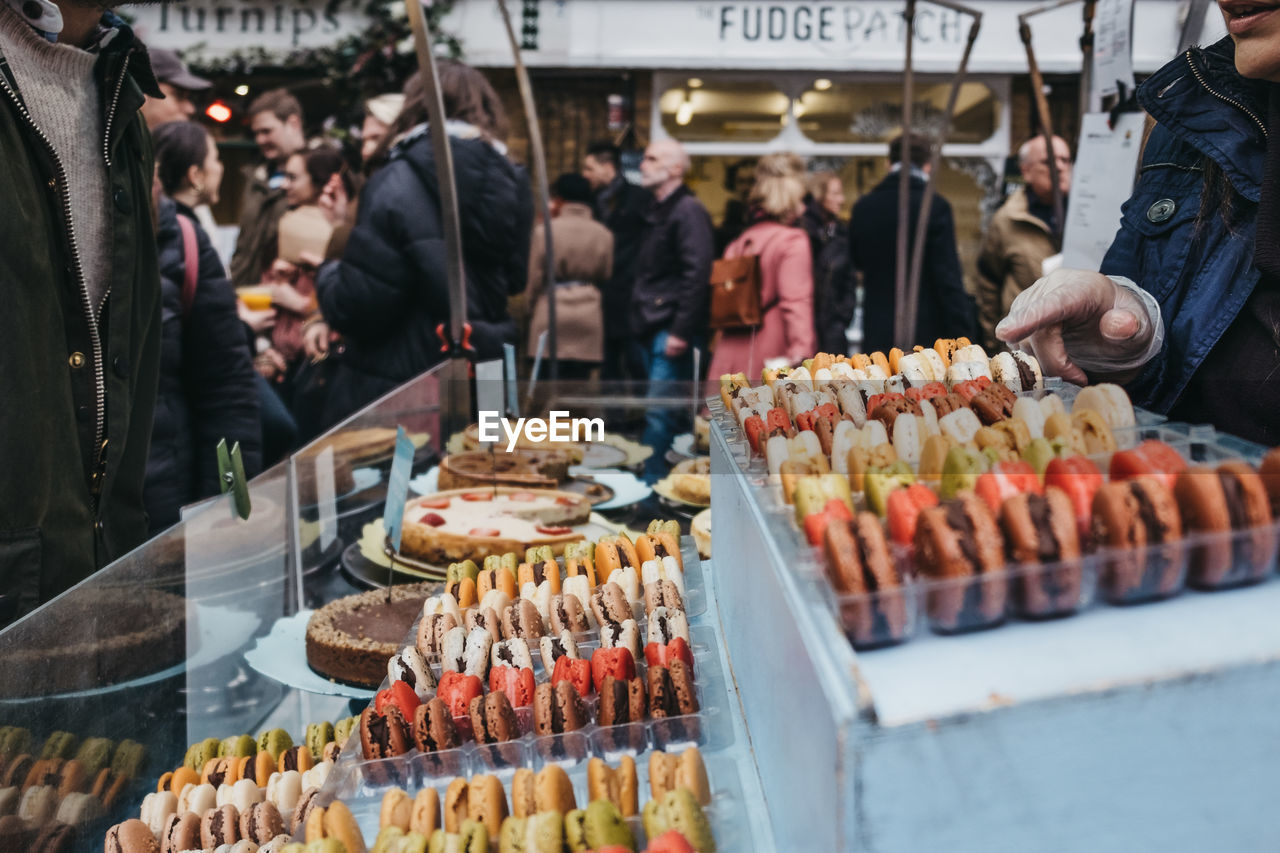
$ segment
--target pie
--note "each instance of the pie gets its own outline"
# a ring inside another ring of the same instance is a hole
[[[506,487],[451,490],[417,498],[407,503],[402,528],[401,555],[431,564],[438,565],[470,559],[480,564],[486,556],[514,552],[521,555],[530,547],[547,545],[560,554],[566,543],[583,540],[585,536],[571,528],[587,522],[591,511],[591,502],[582,495],[556,490],[531,490]]]
[[[568,467],[576,462],[572,453],[558,450],[518,450],[511,452],[477,450],[447,455],[441,462],[439,468],[439,488],[444,490],[477,486],[508,486],[520,488],[551,489],[568,479]]]
[[[549,438],[541,441],[536,441],[530,438],[523,430],[516,437],[516,442],[513,449],[520,450],[533,450],[546,449],[553,446],[561,451],[577,455],[573,460],[574,464],[582,461],[585,447],[582,443],[561,441],[557,440],[553,443]],[[489,446],[479,439],[479,423],[468,425],[463,434],[463,444],[469,450],[484,450]],[[499,426],[498,433],[501,437],[498,447],[505,449],[510,439],[509,435]]]
[[[388,659],[396,654],[435,585],[431,584],[414,584],[374,590],[337,599],[316,610],[309,619],[306,631],[306,656],[309,667],[323,676],[339,682],[372,688],[378,687],[386,676]]]
[[[696,458],[681,461],[672,469],[671,478],[672,488],[678,498],[690,503],[706,505],[710,502],[711,481],[709,457],[695,457]]]

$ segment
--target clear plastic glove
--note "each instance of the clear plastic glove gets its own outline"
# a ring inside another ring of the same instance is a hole
[[[1059,269],[1040,279],[1016,297],[1008,314],[995,328],[996,337],[1030,352],[1038,359],[1044,372],[1082,385],[1089,382],[1085,372],[1117,374],[1138,369],[1160,351],[1164,337],[1163,321],[1155,299],[1128,279],[1083,270]]]
[[[328,355],[330,342],[330,329],[324,322],[317,322],[303,329],[303,347],[306,354],[313,362],[321,360]]]

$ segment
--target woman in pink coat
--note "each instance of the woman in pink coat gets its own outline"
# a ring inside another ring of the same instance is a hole
[[[762,156],[755,171],[756,182],[749,197],[754,223],[726,248],[726,259],[752,253],[760,257],[762,324],[753,330],[723,330],[717,336],[708,374],[713,382],[723,375],[743,372],[753,382],[758,382],[765,361],[781,358],[794,365],[813,355],[817,346],[814,332],[812,254],[805,230],[792,226],[804,212],[804,161],[795,154],[781,153]]]

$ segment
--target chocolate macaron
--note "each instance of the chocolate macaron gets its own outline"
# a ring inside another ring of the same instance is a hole
[[[1096,543],[1111,549],[1106,555],[1100,583],[1104,593],[1111,602],[1133,602],[1165,597],[1177,593],[1183,579],[1182,524],[1174,494],[1158,479],[1144,476],[1128,480],[1104,484],[1094,496],[1092,507],[1092,527]]]
[[[477,743],[497,743],[517,739],[520,735],[518,720],[509,699],[504,691],[496,690],[487,695],[474,697],[470,703],[469,710],[474,736]]]
[[[832,521],[824,533],[827,572],[834,588],[843,596],[854,597],[840,602],[842,624],[857,646],[862,647],[894,642],[904,639],[907,626],[906,604],[901,591],[902,580],[890,552],[882,523],[874,513],[860,512],[851,522]]]
[[[361,715],[360,726],[360,735],[364,759],[375,759],[391,757],[407,753],[414,745],[409,726],[399,708],[392,704],[387,704],[384,714],[379,714],[372,705],[365,708]]]
[[[1080,563],[1081,549],[1072,501],[1066,493],[1056,487],[1048,487],[1043,495],[1024,493],[1008,497],[1001,506],[1000,524],[1005,538],[1006,553],[1010,561],[1021,565],[1014,579],[1014,602],[1020,613],[1033,617],[1046,617],[1074,612],[1081,604],[1082,567]],[[1048,568],[1040,568],[1045,564],[1059,564]]]
[[[584,728],[588,721],[588,715],[584,702],[570,681],[563,680],[553,685],[544,682],[536,686],[533,708],[536,734],[543,735],[559,734]]]
[[[1248,464],[1241,461],[1223,462],[1215,469],[1204,466],[1191,466],[1179,474],[1174,487],[1174,493],[1185,530],[1206,534],[1193,548],[1189,581],[1196,586],[1214,588],[1259,580],[1271,569],[1275,559],[1275,533],[1271,526],[1272,516],[1270,502],[1263,479]],[[1231,531],[1251,531],[1246,535],[1230,536]]]
[[[920,514],[914,541],[918,568],[929,580],[944,582],[929,591],[927,604],[930,617],[939,630],[957,631],[994,625],[1003,619],[1007,595],[1007,577],[1002,571],[1004,564],[1004,543],[996,520],[985,503],[971,492],[963,490],[954,498],[938,506],[924,508]]]
[[[413,735],[414,743],[420,751],[427,753],[456,748],[460,741],[452,715],[444,701],[437,696],[418,706],[414,712]]]

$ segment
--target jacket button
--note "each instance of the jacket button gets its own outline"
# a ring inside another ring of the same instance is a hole
[[[113,198],[115,205],[119,212],[128,215],[131,211],[131,205],[126,191],[122,187],[117,187],[114,192]]]
[[[655,299],[655,304],[659,306],[663,304],[664,300],[663,298],[659,297]]]
[[[1156,224],[1163,223],[1172,217],[1176,210],[1177,206],[1173,199],[1165,198],[1157,201],[1151,205],[1147,212],[1147,217],[1150,222]]]
[[[69,363],[72,368],[79,368],[83,366],[86,360],[84,355],[79,352],[73,352],[69,358]]]
[[[116,375],[122,379],[128,378],[129,374],[129,364],[127,359],[121,356],[118,356],[113,359],[113,369]]]

